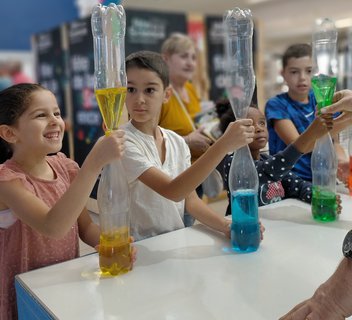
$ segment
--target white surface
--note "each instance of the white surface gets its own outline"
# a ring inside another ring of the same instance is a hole
[[[260,209],[262,221],[266,228],[265,238],[257,252],[248,254],[239,254],[228,252],[229,242],[220,235],[201,225],[173,232],[136,243],[138,258],[133,271],[115,278],[98,278],[98,256],[94,254],[64,263],[22,274],[18,277],[40,301],[60,319],[92,319],[157,320],[238,319],[247,320],[276,319],[288,311],[299,302],[311,296],[318,285],[327,279],[335,269],[342,257],[341,246],[344,237],[348,230],[352,228],[352,199],[348,196],[342,195],[344,209],[340,221],[322,224],[312,220],[309,206],[301,202],[289,199]]]

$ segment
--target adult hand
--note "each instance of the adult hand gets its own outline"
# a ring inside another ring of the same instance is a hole
[[[347,112],[352,112],[352,91],[350,90],[343,90],[336,92],[333,97],[333,103],[329,106],[321,109],[321,113],[326,113]]]
[[[198,129],[194,131],[184,138],[189,147],[193,156],[199,156],[203,154],[210,146],[212,144],[212,140],[203,134],[203,128],[198,128]]]
[[[351,302],[352,296],[352,263],[350,259],[344,258],[335,272],[326,282],[319,287],[311,298],[304,301],[295,307],[288,313],[284,316],[279,319],[281,320],[343,320],[352,314],[352,306]]]

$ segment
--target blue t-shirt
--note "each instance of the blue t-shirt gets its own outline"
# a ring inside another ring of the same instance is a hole
[[[312,123],[315,117],[316,105],[316,100],[313,91],[310,89],[309,96],[309,103],[302,103],[294,100],[289,97],[288,93],[282,93],[268,100],[265,110],[269,135],[269,151],[271,155],[275,155],[280,151],[285,149],[287,145],[282,141],[274,129],[273,124],[273,120],[278,120],[287,119],[292,121],[296,128],[299,134],[305,131],[308,126]],[[312,181],[311,162],[311,153],[304,155],[297,161],[292,170],[295,173],[303,179],[308,181]]]

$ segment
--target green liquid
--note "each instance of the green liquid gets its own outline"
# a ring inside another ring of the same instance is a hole
[[[336,77],[332,77],[324,75],[320,74],[322,75],[315,76],[311,78],[312,87],[315,97],[317,101],[317,107],[319,112],[321,108],[328,106],[332,104],[332,100],[335,90],[337,79]]]
[[[318,221],[327,222],[336,220],[336,213],[337,207],[336,196],[334,192],[322,190],[319,186],[313,186],[312,199],[312,203],[311,205],[313,218]]]

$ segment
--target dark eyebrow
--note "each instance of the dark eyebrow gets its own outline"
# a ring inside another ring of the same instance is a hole
[[[157,86],[160,85],[158,82],[150,82],[148,83],[142,84],[148,86],[153,85]],[[132,85],[136,85],[135,84],[133,81],[128,81],[127,83]]]

